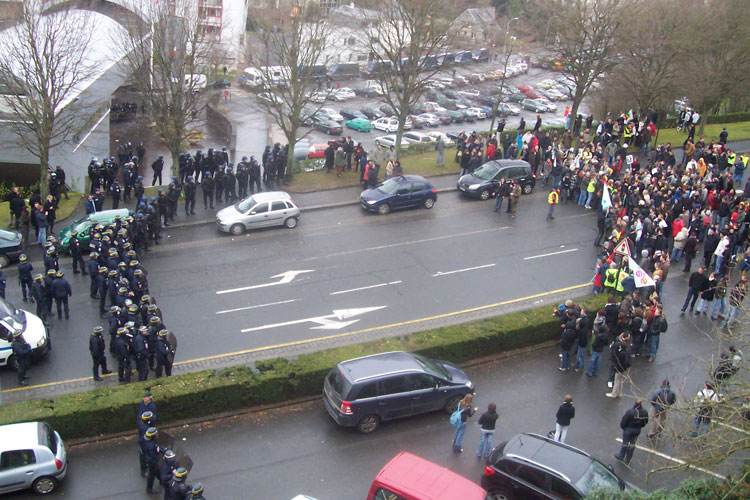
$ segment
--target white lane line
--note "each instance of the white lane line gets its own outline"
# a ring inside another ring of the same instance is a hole
[[[713,476],[724,481],[726,477],[722,475],[704,468],[699,467],[687,464],[684,460],[671,456],[653,449],[636,444],[635,448],[653,454],[665,459],[673,461],[681,465],[688,465],[688,468],[696,470]],[[622,443],[622,438],[616,438],[615,440],[620,443]]]
[[[223,314],[253,309],[259,308],[276,305],[284,304],[294,302],[298,299],[292,299],[270,303],[250,306],[233,309],[227,310],[218,311],[214,314]]]
[[[522,260],[529,260],[533,259],[546,257],[561,254],[578,251],[578,248],[572,248],[574,249],[570,249],[549,253],[526,257]]]
[[[434,277],[447,275],[464,272],[469,271],[486,268],[495,266],[497,264],[493,263],[489,264],[456,270],[444,272],[440,271],[432,275]]]
[[[399,284],[403,282],[399,280],[400,281],[395,281],[362,287],[351,289],[333,292],[329,293],[329,295],[336,295],[364,290],[382,287],[390,285]]]
[[[423,239],[378,246],[327,254],[324,256],[309,257],[302,260],[307,261],[359,253],[370,251],[386,249],[390,248],[436,241],[453,238],[468,236],[507,229],[511,226],[504,226],[495,228],[473,231]]]

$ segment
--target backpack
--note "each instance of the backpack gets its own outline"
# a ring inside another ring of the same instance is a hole
[[[450,420],[450,424],[454,427],[459,427],[462,421],[461,412],[461,408],[457,408],[451,415]]]

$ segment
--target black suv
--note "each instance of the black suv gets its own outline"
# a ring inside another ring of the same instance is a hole
[[[371,433],[378,427],[380,422],[443,409],[449,414],[455,410],[459,401],[474,389],[473,383],[465,373],[455,365],[446,361],[433,360],[419,355],[406,352],[389,352],[343,361],[332,369],[325,379],[323,391],[323,401],[329,414],[337,424],[346,427],[356,427],[360,433]]]
[[[617,490],[637,489],[614,474],[611,466],[606,466],[583,451],[573,447],[536,434],[524,433],[514,437],[493,449],[484,470],[480,485],[489,492],[488,498],[498,500],[582,500],[594,490],[600,488]]]
[[[535,186],[536,179],[528,162],[521,160],[491,160],[469,174],[461,176],[458,181],[457,188],[465,195],[482,200],[486,200],[493,196],[501,179],[513,179],[520,184],[524,194],[530,194]]]

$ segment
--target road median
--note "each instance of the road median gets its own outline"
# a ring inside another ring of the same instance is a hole
[[[359,344],[342,346],[301,355],[295,359],[276,358],[256,361],[253,366],[239,365],[217,370],[205,370],[177,376],[65,395],[52,399],[32,400],[9,404],[0,408],[0,424],[39,420],[50,422],[66,439],[98,436],[132,430],[134,426],[134,412],[143,392],[149,390],[158,402],[160,425],[260,405],[270,404],[320,393],[324,377],[335,364],[343,360],[375,353],[398,350],[418,352],[427,356],[459,363],[534,345],[556,339],[560,331],[560,320],[551,314],[551,305],[539,307],[461,324],[420,331],[399,337],[392,337]],[[579,302],[593,310],[604,305],[604,296],[589,296]]]

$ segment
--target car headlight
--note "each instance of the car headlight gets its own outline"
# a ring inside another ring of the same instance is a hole
[[[465,383],[468,388],[473,389],[474,385],[472,381],[468,381]]]
[[[377,203],[377,200],[371,200],[367,201],[368,204],[373,205]]]
[[[473,190],[477,190],[480,186],[480,184],[473,184],[469,186],[468,189]]]
[[[44,338],[42,338],[36,343],[36,347],[39,348],[43,347],[45,344],[46,343],[46,339]]]

